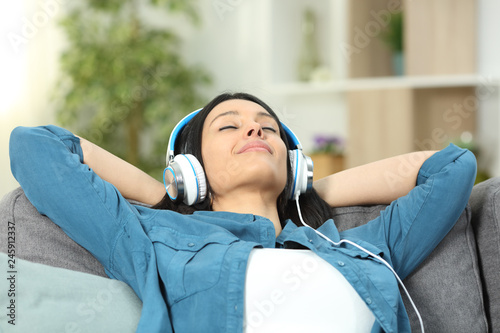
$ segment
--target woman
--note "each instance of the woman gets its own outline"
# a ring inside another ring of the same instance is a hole
[[[475,177],[475,159],[471,153],[451,145],[440,152],[422,152],[400,156],[342,172],[315,182],[313,192],[300,195],[299,206],[290,200],[290,167],[286,135],[276,116],[265,103],[248,94],[222,94],[209,103],[187,124],[175,146],[176,154],[193,154],[204,168],[208,192],[205,200],[192,206],[171,202],[163,185],[135,168],[89,142],[55,126],[15,129],[12,134],[10,148],[12,171],[30,200],[39,211],[49,217],[77,242],[91,252],[104,266],[109,276],[127,282],[143,301],[142,315],[137,330],[141,332],[238,332],[243,330],[245,274],[249,256],[254,248],[307,248],[340,271],[375,316],[373,331],[401,332],[409,330],[409,324],[395,278],[389,269],[354,245],[360,246],[385,259],[403,279],[430,253],[452,227],[466,205]],[[377,219],[364,226],[339,233],[332,220],[328,220],[329,206],[393,202]],[[130,204],[125,198],[156,205],[152,208]],[[320,235],[310,228],[302,227],[302,216],[305,223],[316,228]],[[347,238],[351,243],[338,243]]]

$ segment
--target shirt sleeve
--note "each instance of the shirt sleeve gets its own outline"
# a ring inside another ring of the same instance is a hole
[[[67,130],[54,126],[32,128],[20,127],[13,130],[10,140],[10,147],[11,171],[23,189],[27,197],[40,213],[47,216],[58,225],[74,240],[93,254],[104,266],[108,275],[113,277],[118,271],[113,269],[111,260],[115,244],[118,238],[131,227],[128,221],[135,218],[134,207],[125,200],[113,185],[103,180],[88,167],[83,161],[83,154],[79,139]],[[137,232],[135,237],[141,238],[141,233]]]
[[[434,154],[424,162],[418,174],[416,187],[407,195],[396,200],[383,211],[380,216],[393,267],[401,278],[408,276],[434,249],[452,228],[467,205],[476,176],[476,160],[473,154],[469,151],[450,144],[448,147]]]

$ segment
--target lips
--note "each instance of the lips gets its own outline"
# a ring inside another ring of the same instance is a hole
[[[251,141],[244,145],[237,153],[239,154],[248,152],[261,151],[267,151],[268,153],[272,153],[271,149],[269,145],[262,141]]]

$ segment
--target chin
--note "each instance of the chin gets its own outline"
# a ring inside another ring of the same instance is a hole
[[[218,170],[206,170],[208,174],[212,175],[210,182],[212,188],[215,186],[223,188],[230,184],[234,186],[238,184],[256,185],[260,184],[266,187],[274,187],[279,188],[281,193],[286,184],[287,178],[287,173],[286,164],[281,165],[274,156],[267,153],[251,153],[238,154],[238,158],[232,159],[225,162],[219,161],[219,167],[223,165],[223,168]]]
[[[244,157],[241,162],[243,170],[250,172],[256,170],[262,173],[274,173],[279,174],[281,170],[286,169],[281,166],[273,156],[268,153],[262,152],[253,152],[249,153],[246,153]]]
[[[281,193],[286,184],[287,176],[286,169],[282,171],[274,167],[269,167],[269,165],[261,164],[262,165],[255,164],[245,167],[245,174],[244,178],[248,179],[248,181],[254,182],[261,182],[266,186],[270,186],[282,189],[278,192]]]

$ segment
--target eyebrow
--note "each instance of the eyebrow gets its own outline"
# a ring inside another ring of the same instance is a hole
[[[231,110],[222,113],[218,115],[211,121],[210,125],[217,119],[224,116],[233,115],[239,116],[241,114],[237,111]],[[272,117],[269,113],[262,111],[261,111],[256,115],[259,117],[266,117],[270,118],[275,121],[276,121],[273,116]]]

